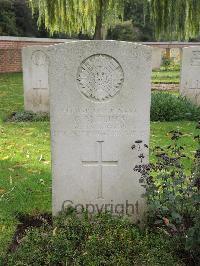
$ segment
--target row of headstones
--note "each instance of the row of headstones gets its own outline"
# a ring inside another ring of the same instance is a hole
[[[23,49],[22,57],[23,59],[23,66],[24,88],[24,95],[25,109],[26,111],[41,112],[49,112],[49,97],[48,74],[48,60],[47,56],[45,52],[46,48],[43,46],[34,46],[32,47],[28,47]],[[153,48],[152,51],[152,68],[155,69],[160,68],[162,61],[163,49]]]
[[[195,104],[200,106],[200,77],[199,79],[200,71],[200,48],[195,46],[196,47],[190,46],[192,47],[183,48],[179,48],[169,49],[170,57],[175,63],[177,63],[181,62],[180,85],[180,89],[179,91],[182,96],[185,97]],[[158,69],[161,67],[162,59],[165,55],[163,49],[159,48],[154,48],[153,51],[152,63],[153,69]]]
[[[152,67],[154,70],[159,69],[162,65],[165,59],[171,60],[173,63],[178,64],[181,62],[182,56],[182,48],[165,48],[153,47],[152,50]]]
[[[41,112],[49,112],[49,93],[48,74],[49,62],[48,57],[46,53],[46,48],[43,46],[34,46],[32,47],[28,47],[23,49],[22,57],[23,59],[23,66],[24,88],[24,97],[25,109],[26,111]],[[194,47],[187,48],[183,48],[181,59],[182,63],[181,80],[180,91],[181,95],[185,96],[191,100],[196,104],[200,104],[200,86],[199,82],[200,64],[200,48]],[[152,48],[152,68],[158,68],[161,66],[163,50],[159,48]]]
[[[132,171],[134,167],[148,162],[148,149],[150,125],[151,82],[152,64],[152,48],[133,43],[110,41],[73,41],[68,43],[44,47],[31,47],[23,49],[23,63],[25,94],[25,110],[40,111],[49,111],[48,95],[50,90],[51,147],[52,153],[53,193],[53,213],[56,214],[70,206],[80,211],[84,208],[91,212],[109,211],[114,214],[130,214],[133,221],[137,221],[143,216],[145,205],[143,196],[144,190],[140,183],[140,173]],[[198,65],[198,54],[191,51],[195,58],[187,61],[191,68]],[[190,54],[191,47],[185,52]]]

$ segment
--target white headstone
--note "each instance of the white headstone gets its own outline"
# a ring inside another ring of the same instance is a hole
[[[144,162],[148,162],[148,149],[144,149],[144,144],[148,144],[150,127],[151,65],[151,48],[133,43],[110,41],[79,41],[47,48],[50,61],[49,75],[51,127],[53,182],[53,213],[55,214],[70,205],[79,211],[83,207],[90,212],[109,211],[114,214],[130,213],[134,221],[142,217],[144,209],[144,200],[142,196],[144,189],[139,182],[140,175],[133,171],[134,166],[141,163],[141,153],[145,156]],[[138,140],[144,141],[136,145],[136,149],[132,150],[131,146]]]
[[[170,50],[170,55],[171,59],[174,59],[172,60],[176,63],[179,63],[181,60],[181,56],[182,48],[173,48],[171,49]]]
[[[32,46],[30,47],[23,48],[22,52],[23,72],[24,94],[24,106],[26,111],[31,111],[36,113],[39,112],[49,112],[49,96],[48,73],[48,58],[45,49],[47,47],[41,46]]]
[[[198,47],[186,47],[188,48],[183,48],[182,58],[181,79],[180,93],[184,96],[185,96],[189,99],[195,104],[200,105],[200,48]]]
[[[160,48],[156,48],[158,47],[152,49],[152,68],[155,69],[159,69],[161,67],[162,61],[162,49]]]

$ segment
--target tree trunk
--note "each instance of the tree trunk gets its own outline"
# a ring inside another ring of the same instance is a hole
[[[96,40],[102,40],[103,38],[103,0],[99,0],[99,13],[97,15],[96,20],[96,24],[94,38]]]
[[[170,48],[166,48],[166,57],[169,61],[171,56]]]

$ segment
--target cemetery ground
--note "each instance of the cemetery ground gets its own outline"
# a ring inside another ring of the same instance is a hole
[[[50,146],[50,128],[48,118],[41,121],[14,122],[5,120],[11,113],[16,112],[23,111],[23,100],[22,75],[18,73],[15,74],[1,74],[0,77],[0,266],[1,264],[1,258],[5,255],[12,238],[19,223],[19,218],[27,214],[33,216],[43,213],[51,213],[51,169]],[[192,121],[176,121],[172,122],[151,122],[151,148],[155,146],[167,147],[170,143],[168,131],[179,130],[184,134],[180,141],[183,146],[186,146],[186,155],[190,158],[194,156],[196,145],[194,138],[196,134],[196,122]],[[169,263],[175,263],[165,265],[184,265],[175,256]],[[161,258],[165,256],[171,252],[171,243],[165,247],[166,255],[160,254]],[[158,265],[152,258],[148,258],[149,264],[142,265]],[[189,160],[185,159],[185,164],[188,171],[191,166]],[[178,81],[177,72],[173,72],[172,79]],[[157,244],[161,246],[165,244],[159,239]],[[152,253],[156,256],[157,251],[151,249]],[[151,151],[151,160],[155,159]],[[142,256],[145,256],[145,247]],[[152,246],[151,242],[148,247]]]
[[[180,83],[180,65],[176,64],[178,65],[166,66],[161,66],[161,68],[153,71],[152,79],[153,83],[163,83],[176,84]]]

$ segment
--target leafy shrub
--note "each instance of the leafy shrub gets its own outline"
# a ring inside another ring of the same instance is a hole
[[[161,92],[155,92],[157,93],[152,93],[151,108],[151,121],[170,121],[187,120],[198,121],[200,118],[200,107],[196,106],[192,102],[181,96],[177,96],[169,93]]]
[[[140,37],[141,33],[137,27],[134,27],[132,21],[124,21],[126,22],[121,22],[114,27],[109,30],[108,33],[107,39],[117,40],[124,41],[136,41],[141,38]]]
[[[184,160],[186,156],[184,153],[184,147],[179,144],[179,140],[182,136],[182,133],[177,131],[170,132],[171,136],[172,144],[165,149],[157,146],[154,151],[156,158],[156,162],[149,165],[139,165],[135,167],[135,171],[139,172],[143,175],[140,181],[146,188],[146,194],[148,206],[148,220],[150,227],[154,226],[163,228],[171,235],[179,238],[185,247],[185,250],[189,251],[196,265],[200,265],[200,186],[200,135],[196,136],[195,140],[199,143],[195,154],[194,165],[191,170],[191,174],[187,175],[184,166]],[[197,128],[200,128],[200,123],[199,123]]]
[[[189,229],[187,233],[186,243],[185,248],[186,246],[186,250],[191,251],[192,254],[199,266],[200,264],[200,210],[198,210],[198,211],[195,215],[194,219],[193,224]]]
[[[167,68],[168,67],[172,64],[172,60],[165,57],[163,57],[162,62],[162,66]]]
[[[165,57],[163,57],[162,60],[162,65],[160,69],[160,71],[180,71],[180,63],[175,63],[173,59],[169,58],[171,59],[169,59]]]
[[[167,65],[163,64],[160,69],[160,71],[166,71],[164,72],[169,71],[180,71],[180,64],[177,64],[171,63]]]
[[[102,214],[92,218],[85,214],[81,217],[72,212],[71,214],[64,213],[55,219],[54,226],[44,226],[38,229],[33,229],[29,231],[22,241],[16,252],[8,255],[7,262],[8,266],[27,265],[88,265],[148,265],[181,265],[173,251],[175,244],[168,236],[161,233],[154,233],[147,231],[142,231],[123,218],[112,217],[107,214]]]
[[[32,122],[45,121],[49,121],[49,114],[47,113],[36,113],[25,111],[23,112],[15,112],[10,115],[5,121],[12,122]]]

